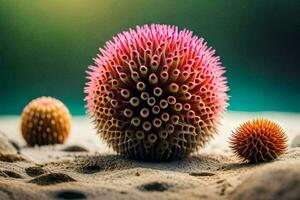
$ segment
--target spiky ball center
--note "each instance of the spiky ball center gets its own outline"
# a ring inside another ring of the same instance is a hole
[[[132,128],[135,132],[139,130],[148,132],[152,131],[157,132],[163,127],[168,124],[169,124],[169,132],[174,129],[173,125],[171,124],[168,123],[171,119],[174,124],[174,117],[176,118],[178,113],[182,113],[187,114],[190,104],[188,103],[184,106],[182,105],[182,101],[177,102],[176,99],[179,97],[184,98],[184,96],[177,94],[179,86],[175,83],[161,82],[161,77],[158,77],[155,71],[151,70],[149,73],[139,74],[140,80],[136,83],[136,87],[134,87],[127,89],[123,89],[120,91],[121,96],[119,101],[124,102],[129,102],[128,107],[126,107],[121,115],[125,117],[132,126],[127,127]],[[182,95],[191,96],[189,92],[187,91]],[[143,70],[143,66],[139,68]],[[151,69],[151,67],[147,67],[147,69]],[[131,77],[134,73],[131,73]],[[131,85],[135,86],[135,84]]]

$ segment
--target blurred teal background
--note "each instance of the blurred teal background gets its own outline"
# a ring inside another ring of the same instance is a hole
[[[168,1],[158,0],[111,0],[107,1],[101,0],[94,1],[86,0],[0,0],[0,114],[19,114],[23,108],[31,99],[44,95],[53,96],[63,101],[70,109],[73,114],[85,114],[83,89],[85,81],[85,71],[87,66],[93,63],[92,58],[96,56],[99,47],[119,32],[138,25],[157,23],[171,24],[190,29],[196,34],[205,38],[209,45],[215,48],[223,64],[227,69],[231,97],[229,110],[248,111],[277,111],[300,112],[300,84],[299,33],[300,5],[299,0],[279,1],[280,0],[266,1],[257,0],[247,1],[236,0],[228,1],[172,0]]]

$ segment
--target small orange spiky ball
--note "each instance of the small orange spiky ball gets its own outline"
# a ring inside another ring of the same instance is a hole
[[[285,133],[281,127],[277,124],[269,120],[265,119],[253,119],[255,120],[248,121],[242,124],[233,134],[230,140],[231,147],[233,151],[236,155],[242,159],[251,163],[255,163],[273,160],[286,151],[287,147],[287,137]]]
[[[66,107],[62,102],[54,98],[50,97],[40,97],[33,100],[24,108],[21,119],[21,129],[22,135],[27,143],[32,146],[37,145],[60,144],[64,143],[70,134],[71,124],[71,116],[68,109]]]

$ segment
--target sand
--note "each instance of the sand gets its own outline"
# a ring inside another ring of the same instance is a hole
[[[20,137],[18,129],[19,118],[14,116],[0,118],[0,129],[9,138],[4,143],[9,151],[0,151],[0,199],[114,199],[244,199],[300,199],[300,147],[289,148],[288,152],[274,161],[255,165],[242,163],[229,150],[227,141],[232,129],[245,120],[258,116],[264,116],[279,122],[287,132],[290,145],[300,130],[298,126],[300,119],[300,115],[283,113],[244,113],[230,112],[224,116],[218,135],[210,142],[206,148],[180,161],[157,163],[143,162],[126,159],[117,155],[99,140],[87,117],[74,117],[72,136],[65,145],[37,147],[26,147]]]

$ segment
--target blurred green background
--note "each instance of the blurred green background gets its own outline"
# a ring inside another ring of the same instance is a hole
[[[190,29],[196,34],[205,38],[209,45],[215,48],[220,56],[223,65],[227,67],[227,75],[231,89],[230,93],[231,97],[229,110],[248,111],[277,111],[300,112],[300,85],[299,32],[300,7],[299,0],[284,1],[280,0],[266,1],[256,0],[248,1],[234,0],[230,1],[218,0],[213,1],[187,0],[144,0],[97,0],[93,1],[87,0],[0,0],[0,114],[19,114],[23,108],[31,99],[43,95],[53,96],[62,100],[70,109],[73,114],[85,114],[83,90],[87,66],[93,63],[92,59],[98,52],[98,48],[119,32],[138,25],[157,23],[171,24]]]

